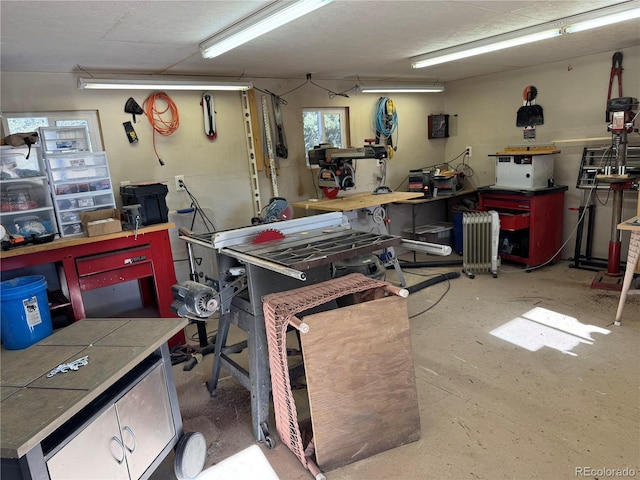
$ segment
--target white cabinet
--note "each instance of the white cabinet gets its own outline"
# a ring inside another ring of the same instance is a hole
[[[111,405],[76,435],[46,462],[51,479],[77,480],[105,479],[140,479],[176,435],[166,380],[162,365],[158,364],[153,370]]]
[[[59,128],[41,127],[40,134],[42,147],[61,236],[84,235],[81,223],[81,215],[83,211],[90,211],[115,208],[115,201],[106,152],[91,152],[89,134],[85,127],[63,127]]]
[[[30,153],[26,147],[17,147],[2,146],[0,152],[0,221],[8,234],[14,236],[16,241],[21,238],[30,242],[35,242],[52,240],[58,230],[46,172],[39,148],[32,146]]]
[[[39,137],[44,153],[50,153],[79,152],[92,150],[88,127],[84,126],[78,126],[74,127],[39,127]]]

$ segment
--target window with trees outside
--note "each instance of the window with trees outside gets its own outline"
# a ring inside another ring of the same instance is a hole
[[[103,147],[97,111],[63,111],[59,112],[32,112],[10,113],[5,112],[2,117],[3,129],[6,135],[36,131],[40,127],[67,127],[88,126],[92,148],[93,151],[103,151]]]
[[[306,162],[308,167],[313,167],[309,164],[308,151],[323,143],[327,143],[339,148],[344,148],[350,146],[348,107],[333,107],[331,108],[307,108],[303,109],[303,126]]]

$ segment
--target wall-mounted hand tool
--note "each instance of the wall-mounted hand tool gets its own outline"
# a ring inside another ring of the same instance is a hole
[[[209,139],[209,140],[214,141],[217,137],[217,132],[215,122],[215,115],[214,100],[213,95],[209,92],[204,92],[202,96],[201,104],[203,109],[204,129],[205,133]]]

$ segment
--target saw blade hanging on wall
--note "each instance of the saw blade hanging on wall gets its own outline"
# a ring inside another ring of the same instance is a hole
[[[215,115],[214,100],[213,95],[209,92],[204,92],[202,96],[201,105],[203,110],[204,130],[205,133],[209,139],[209,140],[214,141],[217,137],[217,132],[215,122]]]

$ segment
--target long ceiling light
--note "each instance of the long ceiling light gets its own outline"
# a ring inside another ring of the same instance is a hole
[[[638,2],[634,1],[565,18],[535,26],[503,34],[414,57],[412,63],[412,68],[422,68],[449,62],[504,49],[535,42],[563,35],[600,27],[640,17],[640,10]]]
[[[225,82],[194,80],[190,81],[186,80],[158,79],[135,80],[117,79],[78,78],[78,89],[107,89],[130,90],[191,90],[204,91],[208,90],[221,91],[236,91],[247,90],[253,87],[250,82]]]
[[[406,85],[380,86],[382,85],[374,86],[364,86],[364,85],[359,88],[362,93],[436,93],[443,92],[445,89],[444,85]]]
[[[245,43],[332,2],[332,0],[304,0],[292,1],[276,0],[272,4],[211,37],[200,44],[201,53],[204,58],[214,58]]]
[[[585,14],[579,21],[573,22],[563,28],[563,33],[575,33],[591,29],[596,28],[634,19],[640,18],[640,7],[636,7],[631,9],[627,9],[620,11],[607,14],[600,13],[599,15],[589,15]]]

